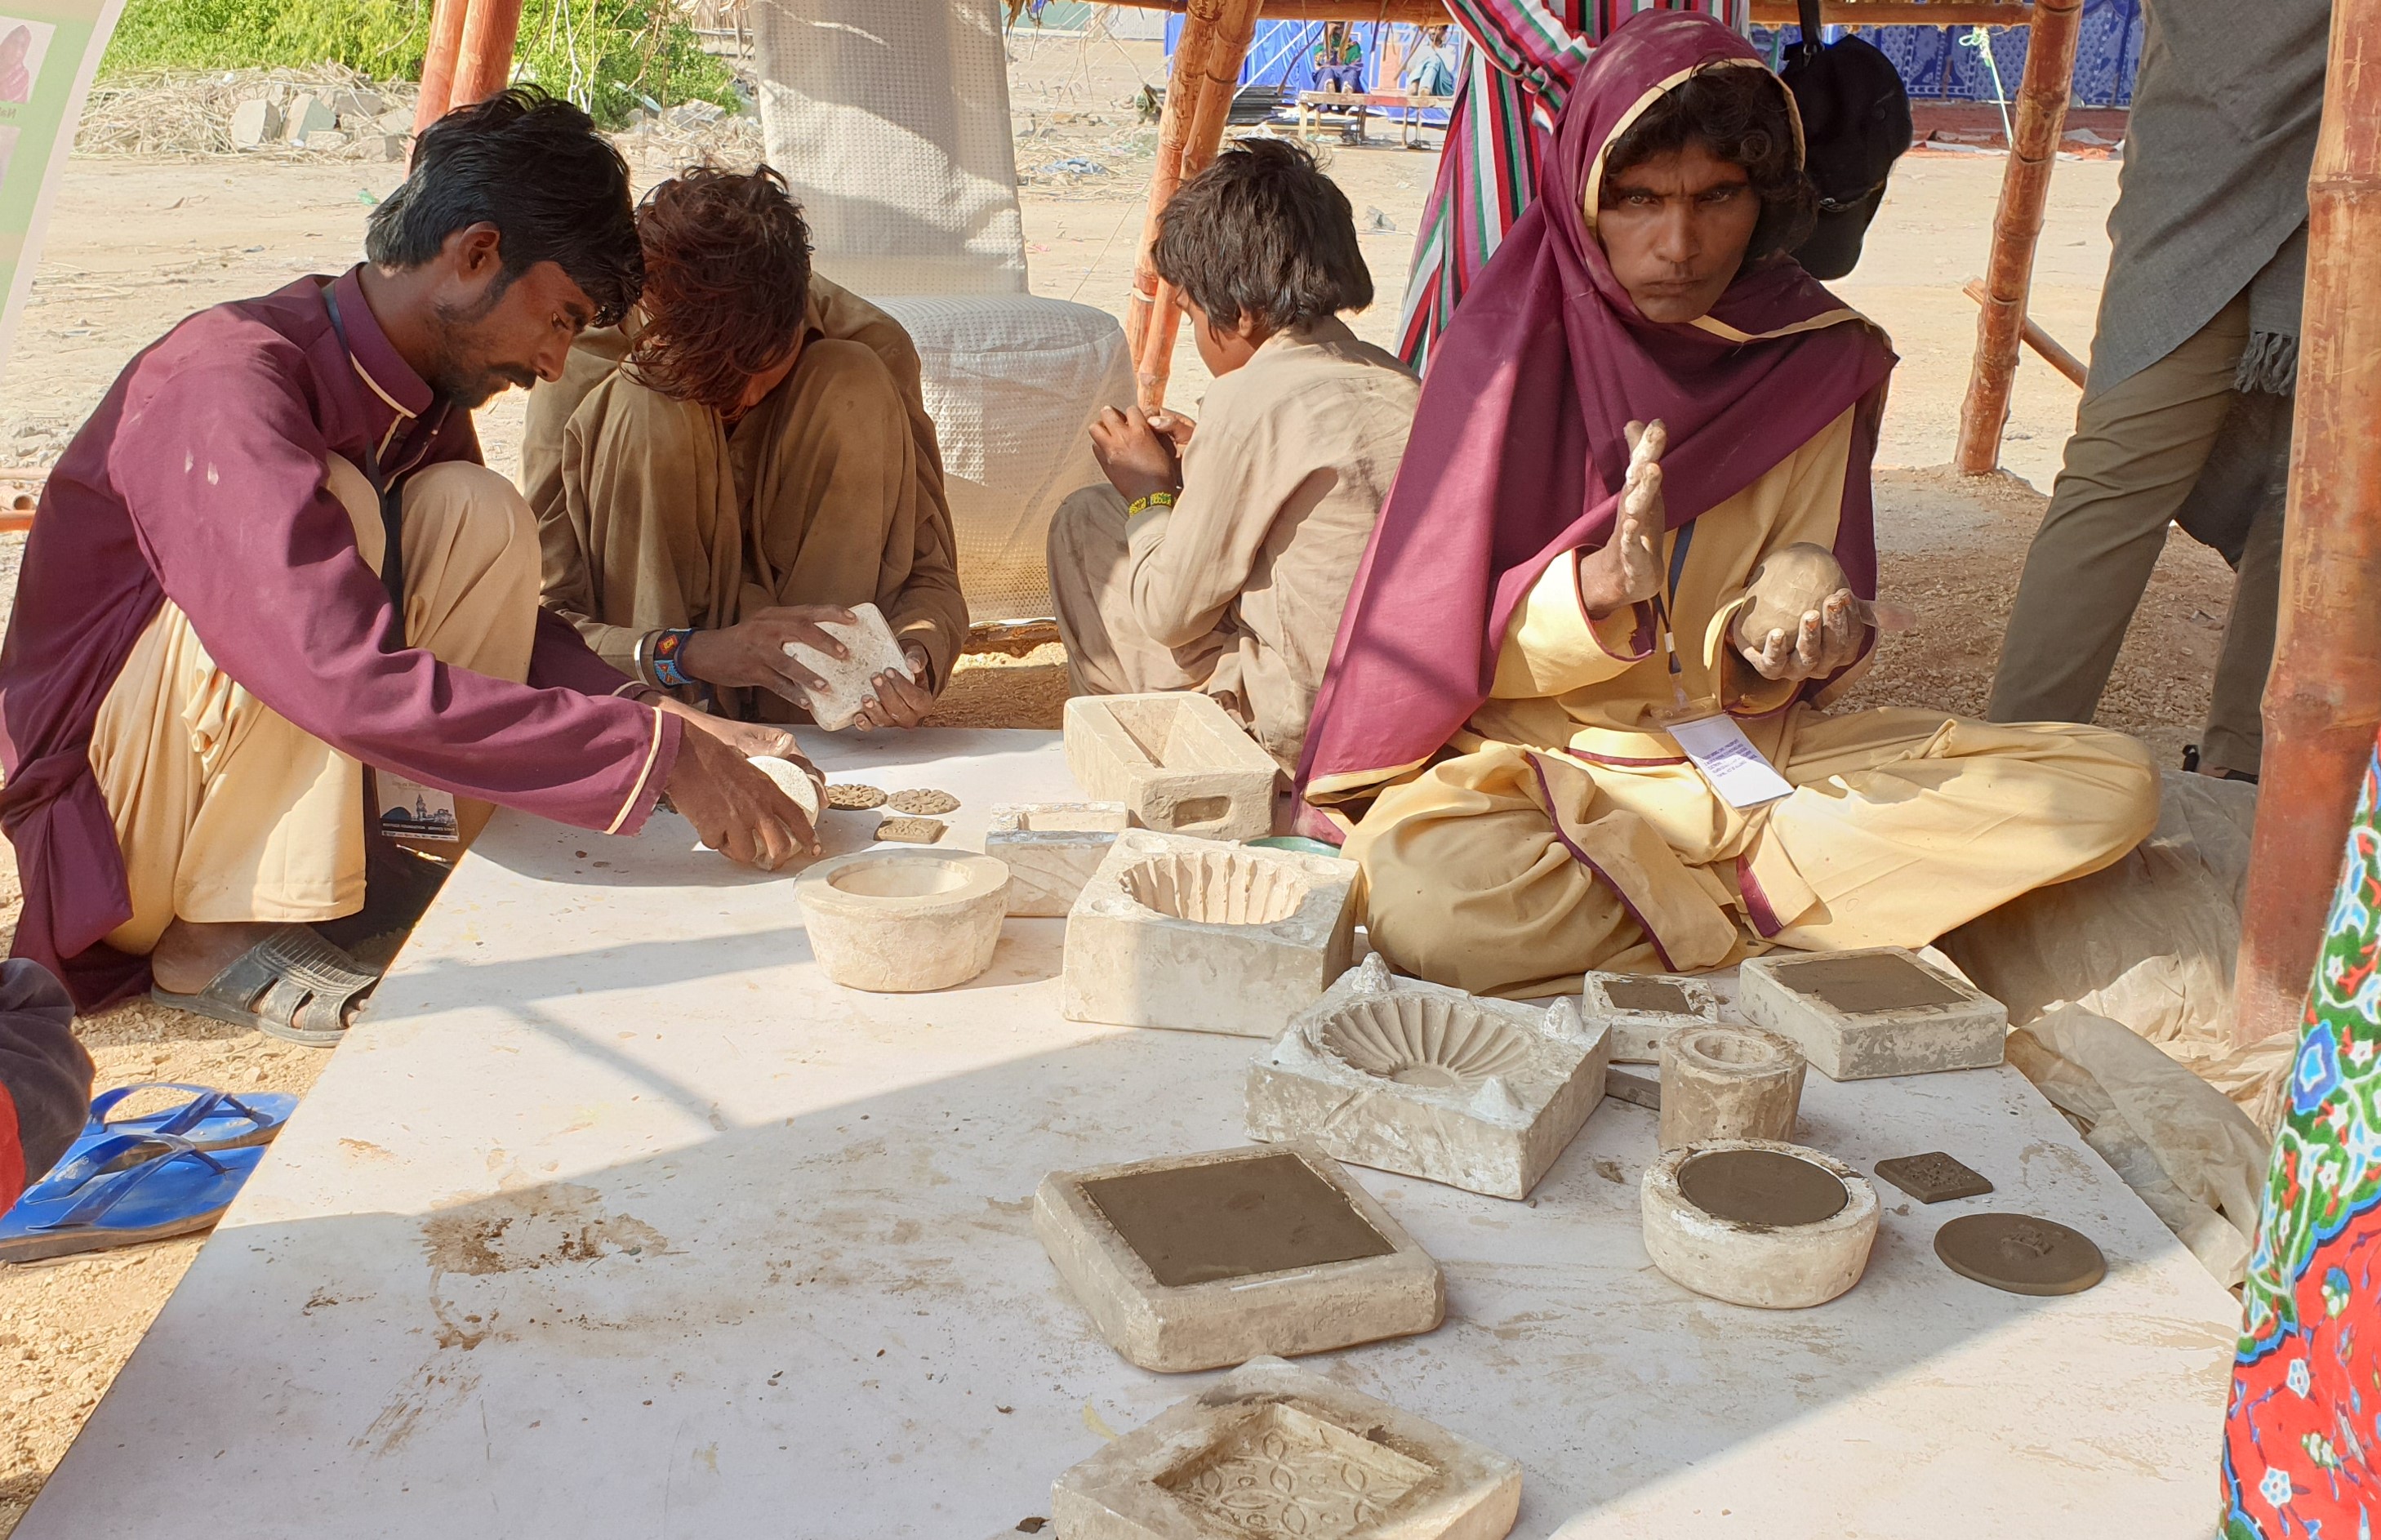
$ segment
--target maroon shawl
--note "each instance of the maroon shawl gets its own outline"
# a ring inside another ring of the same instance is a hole
[[[1547,565],[1567,550],[1600,547],[1609,538],[1629,459],[1625,422],[1663,419],[1669,436],[1663,467],[1668,525],[1676,529],[1746,489],[1864,397],[1879,401],[1894,360],[1883,338],[1790,260],[1748,265],[1702,322],[1655,324],[1638,314],[1581,212],[1600,181],[1605,152],[1661,94],[1714,60],[1760,67],[1753,50],[1727,27],[1696,13],[1644,12],[1621,26],[1596,50],[1563,111],[1534,202],[1491,260],[1435,351],[1400,471],[1357,576],[1305,743],[1298,786],[1316,803],[1362,795],[1432,757],[1487,698],[1509,618]],[[1874,542],[1855,537],[1838,551],[1858,594],[1874,596]],[[1845,527],[1869,530],[1866,457],[1858,454],[1846,485]]]

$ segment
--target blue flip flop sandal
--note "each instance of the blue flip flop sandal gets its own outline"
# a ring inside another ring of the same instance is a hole
[[[0,1219],[0,1263],[17,1263],[154,1241],[207,1229],[219,1218],[266,1153],[263,1144],[206,1152],[174,1135],[116,1134],[87,1145],[28,1190]]]
[[[116,1134],[177,1136],[199,1150],[230,1149],[269,1143],[283,1129],[299,1099],[288,1094],[263,1093],[241,1097],[217,1089],[181,1082],[143,1082],[112,1089],[94,1098],[78,1143]],[[159,1112],[111,1119],[109,1114],[127,1098],[146,1091],[178,1091],[189,1094],[189,1099]]]

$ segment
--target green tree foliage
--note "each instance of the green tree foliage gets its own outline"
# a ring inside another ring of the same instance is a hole
[[[308,67],[336,62],[378,79],[419,79],[430,22],[432,0],[128,0],[102,67],[103,77],[188,69]],[[702,51],[695,36],[667,0],[524,0],[517,55],[519,79],[536,82],[587,107],[604,127],[619,128],[641,104],[669,106],[698,99],[735,107],[731,73],[725,62]]]

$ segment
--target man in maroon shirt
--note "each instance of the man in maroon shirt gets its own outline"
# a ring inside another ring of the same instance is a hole
[[[785,732],[714,721],[622,678],[538,605],[538,544],[529,509],[508,482],[483,467],[469,412],[505,386],[556,377],[580,331],[617,320],[636,299],[642,274],[624,164],[577,108],[523,89],[447,115],[421,138],[408,181],[372,214],[363,265],[195,314],[133,361],[57,464],[38,510],[0,663],[0,825],[17,846],[25,897],[14,950],[57,972],[86,1011],[155,984],[163,998],[303,1041],[334,1042],[372,975],[311,927],[362,907],[370,805],[468,838],[494,803],[602,832],[635,833],[665,791],[707,842],[738,861],[772,869],[815,844],[805,815],[746,755],[795,752]]]

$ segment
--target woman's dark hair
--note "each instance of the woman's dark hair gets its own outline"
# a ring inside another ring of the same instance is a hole
[[[1284,140],[1242,140],[1180,188],[1166,206],[1152,255],[1156,273],[1205,312],[1212,324],[1229,331],[1248,313],[1276,333],[1372,303],[1374,284],[1359,247],[1349,202],[1305,150]]]
[[[811,272],[810,231],[781,175],[763,165],[749,174],[700,166],[653,189],[638,214],[644,257],[644,324],[629,357],[640,381],[666,396],[732,415],[750,379],[781,361],[804,324]]]
[[[435,258],[448,236],[475,223],[492,223],[499,233],[502,275],[490,298],[498,297],[519,275],[542,261],[556,262],[594,304],[596,324],[616,324],[636,301],[643,277],[625,161],[580,108],[531,87],[518,87],[446,114],[425,129],[417,143],[407,180],[373,210],[367,224],[366,254],[377,266],[400,269],[417,267]]]
[[[1718,158],[1743,168],[1763,208],[1746,255],[1748,264],[1798,247],[1815,226],[1818,192],[1802,167],[1789,98],[1782,82],[1766,68],[1744,65],[1704,65],[1647,109],[1608,152],[1602,184],[1608,189],[1620,173],[1649,159],[1701,143]]]

